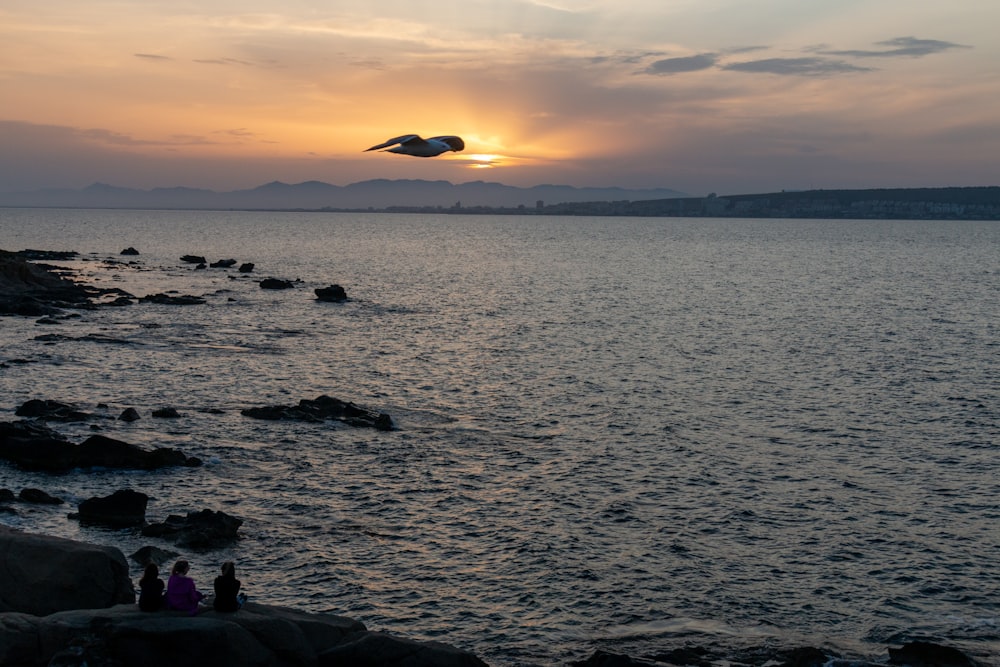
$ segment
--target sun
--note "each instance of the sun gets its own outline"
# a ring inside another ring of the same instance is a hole
[[[467,163],[467,167],[475,169],[482,169],[495,168],[503,163],[504,156],[496,154],[475,153],[477,154],[470,154],[462,155],[461,159]]]

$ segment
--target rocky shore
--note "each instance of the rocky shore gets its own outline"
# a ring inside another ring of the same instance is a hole
[[[440,642],[421,642],[367,630],[362,623],[342,616],[308,613],[251,601],[234,614],[206,610],[193,617],[173,611],[141,612],[135,602],[135,592],[124,555],[114,548],[25,533],[0,525],[0,665],[31,667],[46,665],[104,667],[138,665],[153,667],[199,666],[320,667],[374,666],[399,667],[482,667],[486,664],[471,654]]]

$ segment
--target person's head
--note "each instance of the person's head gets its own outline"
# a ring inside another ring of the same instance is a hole
[[[144,574],[142,578],[145,581],[151,581],[156,579],[159,575],[159,569],[156,563],[151,562],[146,565],[144,570]]]
[[[173,567],[172,571],[172,575],[186,575],[190,568],[189,561],[181,559],[176,562]]]
[[[222,576],[227,577],[235,577],[235,566],[233,561],[225,561],[221,567]]]

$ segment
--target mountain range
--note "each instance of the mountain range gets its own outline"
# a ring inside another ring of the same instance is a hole
[[[82,189],[48,189],[26,192],[0,193],[0,207],[140,208],[159,209],[278,209],[382,209],[392,207],[536,207],[553,204],[593,201],[639,201],[683,197],[688,195],[671,189],[641,189],[578,187],[562,185],[541,185],[523,188],[492,182],[477,181],[455,184],[447,181],[375,179],[339,186],[317,181],[289,184],[276,181],[250,189],[221,192],[205,189],[178,187],[143,190],[96,183]]]

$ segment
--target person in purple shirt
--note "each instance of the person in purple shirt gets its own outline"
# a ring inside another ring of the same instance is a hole
[[[200,608],[199,603],[206,596],[198,591],[194,582],[187,574],[190,568],[188,561],[182,559],[177,561],[173,567],[171,575],[167,583],[167,589],[165,600],[167,609],[187,612],[192,616],[197,614]]]

